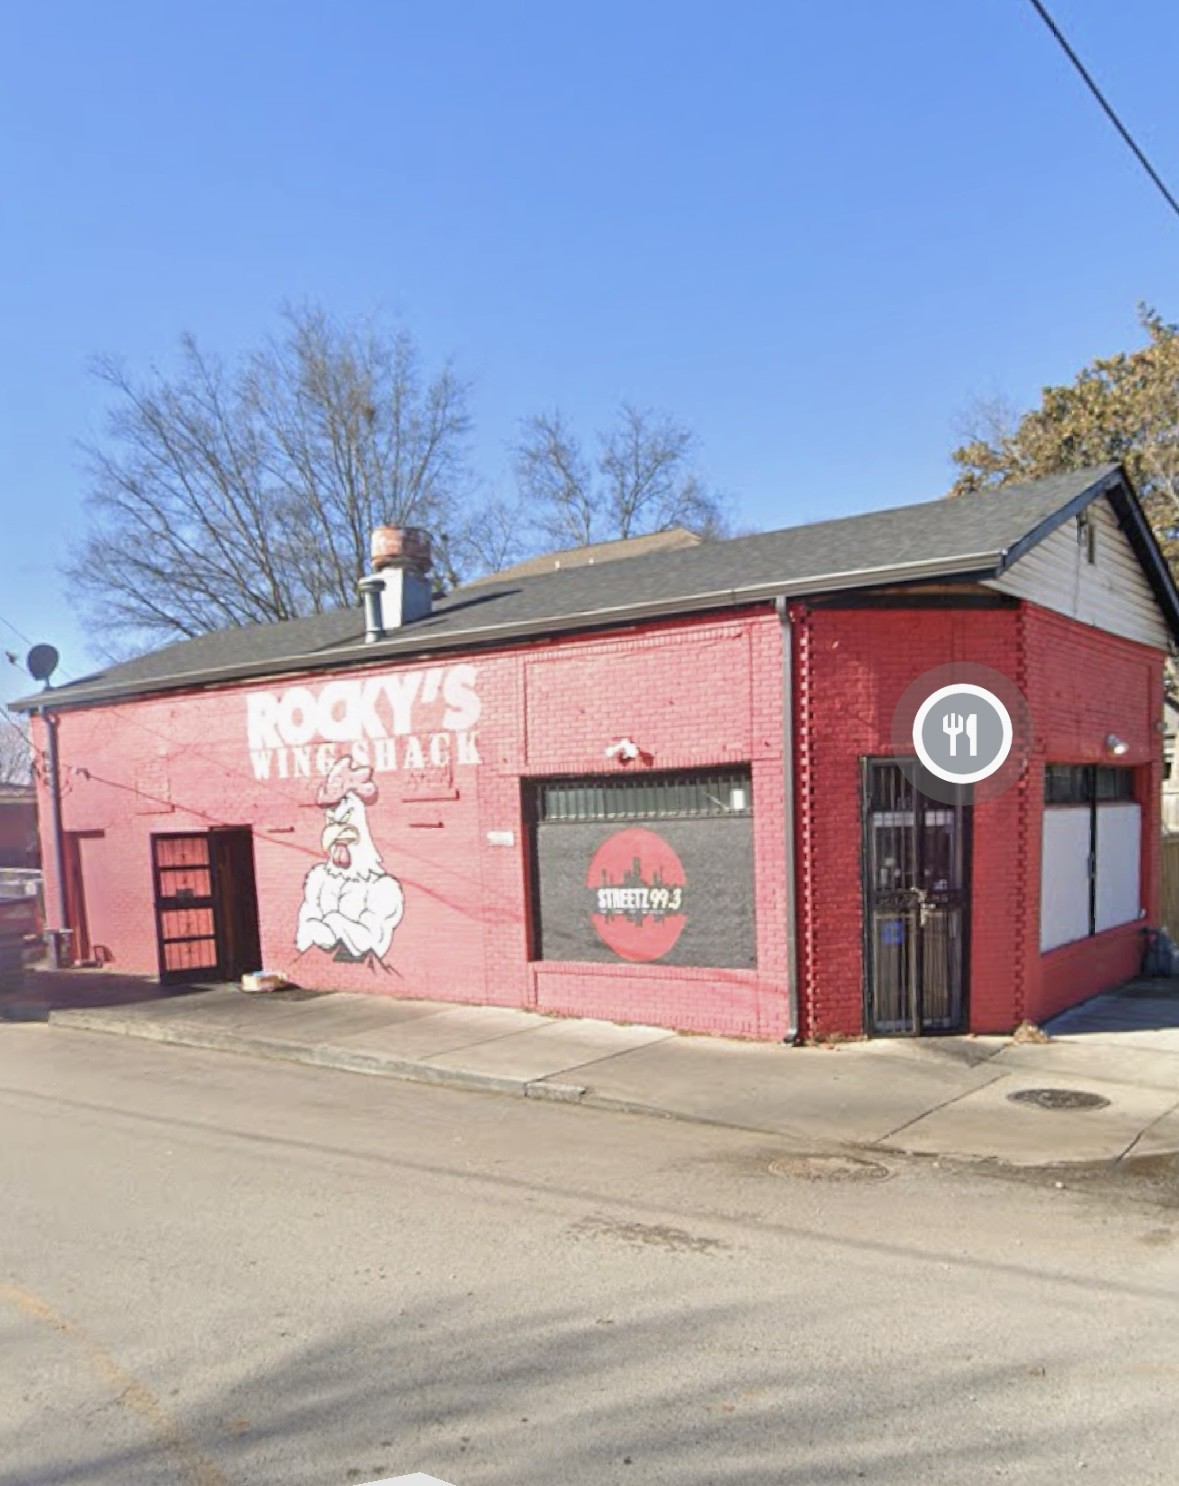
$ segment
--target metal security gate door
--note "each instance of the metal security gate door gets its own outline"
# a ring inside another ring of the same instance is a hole
[[[915,762],[902,767],[895,761],[865,760],[863,781],[865,965],[865,1026],[877,1034],[954,1032],[965,1025],[969,919],[969,841],[971,816],[966,789],[958,786],[950,803],[930,798],[913,784],[918,768]]]
[[[215,906],[215,881],[208,833],[155,835],[151,839],[161,982],[218,977],[220,961]]]

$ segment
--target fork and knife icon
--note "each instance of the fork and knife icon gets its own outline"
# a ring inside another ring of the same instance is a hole
[[[951,712],[943,717],[942,729],[950,741],[949,751],[951,757],[957,758],[958,737],[965,732],[969,747],[970,757],[977,757],[977,713],[972,712],[963,717],[961,713]]]

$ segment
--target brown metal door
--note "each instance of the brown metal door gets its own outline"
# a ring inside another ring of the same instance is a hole
[[[215,903],[216,897],[215,870],[207,833],[153,835],[152,850],[160,976],[162,982],[221,978]]]
[[[913,783],[918,771],[915,762],[903,768],[896,761],[864,760],[864,801],[865,1026],[871,1033],[892,1034],[959,1031],[965,1024],[969,896],[968,892],[970,813],[966,792],[959,787],[950,803],[928,797]]]
[[[213,879],[216,896],[215,916],[220,944],[220,967],[223,980],[236,980],[246,973],[262,970],[252,831],[247,827],[218,829],[211,833]]]

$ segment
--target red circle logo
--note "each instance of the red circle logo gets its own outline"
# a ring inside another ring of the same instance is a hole
[[[653,831],[636,827],[619,831],[601,844],[590,862],[586,884],[592,895],[592,922],[600,938],[615,953],[626,960],[643,962],[657,960],[671,951],[686,923],[686,877],[681,862],[672,847]]]

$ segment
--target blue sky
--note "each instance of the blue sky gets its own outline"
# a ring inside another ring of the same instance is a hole
[[[475,462],[489,489],[509,484],[508,446],[523,415],[557,405],[589,432],[624,398],[669,410],[698,430],[705,476],[734,497],[740,522],[765,528],[939,495],[948,485],[956,421],[973,397],[1002,392],[1024,403],[1095,355],[1136,345],[1139,299],[1179,319],[1174,274],[1179,228],[1024,0],[868,0],[717,3],[442,3],[366,0],[194,4],[9,2],[0,50],[0,616],[32,638],[56,642],[74,675],[93,663],[59,573],[71,537],[85,527],[80,441],[100,431],[104,403],[86,365],[96,353],[121,355],[132,369],[169,366],[183,330],[229,360],[274,329],[281,301],[312,299],[345,316],[376,310],[404,320],[432,362],[449,355],[474,384]],[[1054,0],[1054,14],[1173,187],[1179,189],[1173,60],[1179,48],[1179,8],[1159,1]],[[29,689],[0,655],[0,698]],[[0,622],[0,649],[26,647]]]

